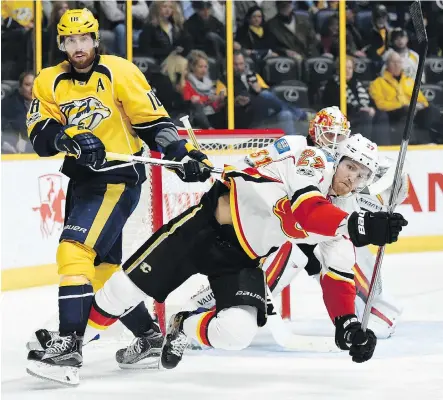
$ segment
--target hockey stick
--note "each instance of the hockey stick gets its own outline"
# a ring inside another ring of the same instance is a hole
[[[268,286],[267,287],[267,325],[276,343],[280,346],[287,349],[296,351],[325,352],[338,352],[340,351],[335,344],[332,337],[301,335],[294,334],[283,320],[276,308],[274,299]]]
[[[109,160],[113,160],[126,162],[147,164],[157,166],[161,166],[166,167],[172,169],[176,169],[180,170],[184,173],[184,167],[182,162],[172,161],[160,159],[152,158],[141,156],[137,156],[110,152],[107,152],[105,157]],[[224,169],[219,168],[212,168],[211,171],[213,173],[222,174]]]
[[[183,124],[185,128],[192,143],[197,150],[201,151],[200,145],[199,144],[195,135],[195,133],[190,123],[188,114],[180,118],[180,120]]]
[[[421,82],[424,68],[424,64],[428,47],[428,40],[424,25],[423,17],[420,4],[420,1],[414,1],[411,5],[409,10],[419,44],[419,62],[407,116],[406,123],[401,144],[394,177],[393,185],[388,204],[388,212],[392,214],[395,207],[395,202],[398,192],[401,180],[401,176],[404,164],[417,102]],[[365,307],[362,319],[362,330],[366,330],[371,312],[373,300],[375,293],[375,287],[380,275],[381,266],[385,250],[385,246],[381,246],[378,250],[373,273],[369,289],[368,298]]]

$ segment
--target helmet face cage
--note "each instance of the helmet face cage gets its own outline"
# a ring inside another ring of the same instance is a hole
[[[335,155],[334,171],[336,171],[338,166],[345,156],[346,157],[369,169],[370,174],[364,184],[357,187],[354,191],[358,193],[371,184],[374,179],[379,166],[378,161],[378,154],[377,145],[364,137],[360,134],[356,134],[340,143],[337,148]]]
[[[65,37],[70,36],[72,35],[57,35],[57,44],[60,51],[65,52],[66,52],[66,50],[64,42]],[[95,33],[91,33],[91,36],[94,42],[94,48],[98,48],[99,46],[100,41],[99,32]]]
[[[350,136],[350,129],[343,129],[342,125],[336,124],[329,126],[323,126],[316,124],[314,125],[315,132],[315,142],[321,146],[325,146],[331,149],[335,150],[340,142],[341,142]]]

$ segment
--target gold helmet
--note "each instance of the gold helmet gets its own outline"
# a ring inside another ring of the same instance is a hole
[[[97,20],[92,13],[92,12],[85,8],[83,9],[74,9],[66,11],[62,16],[57,26],[57,43],[60,50],[65,51],[62,37],[71,35],[80,34],[91,33],[93,38],[95,41],[95,47],[98,47],[99,41],[99,25]]]

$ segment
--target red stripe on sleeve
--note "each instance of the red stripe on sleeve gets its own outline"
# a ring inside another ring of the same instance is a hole
[[[330,317],[333,322],[336,317],[350,314],[355,314],[355,301],[356,293],[355,286],[348,282],[340,280],[336,280],[326,275],[321,278],[321,285],[323,292],[323,299]]]
[[[315,196],[302,201],[301,203],[294,211],[294,217],[300,224],[305,231],[326,236],[334,236],[340,224],[348,215],[347,213],[331,204],[328,200],[320,196]]]

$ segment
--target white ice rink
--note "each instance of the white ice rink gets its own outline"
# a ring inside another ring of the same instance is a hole
[[[37,328],[57,310],[57,290],[56,286],[3,293],[2,298],[1,393],[4,400],[97,400],[101,399],[150,400],[170,399],[185,400],[213,399],[240,400],[320,399],[359,400],[394,400],[398,399],[443,400],[443,253],[424,253],[386,256],[383,268],[384,287],[403,304],[404,312],[394,337],[378,343],[373,359],[363,364],[354,364],[346,353],[332,352],[319,353],[286,351],[276,346],[264,328],[251,348],[241,352],[203,351],[188,351],[177,369],[170,371],[124,371],[119,369],[114,359],[116,345],[98,345],[84,349],[84,366],[81,372],[82,381],[77,388],[68,388],[33,378],[25,372],[27,352],[24,345],[33,328]],[[294,304],[296,319],[290,326],[297,332],[332,336],[333,330],[324,310],[319,285],[303,276],[294,285]]]

